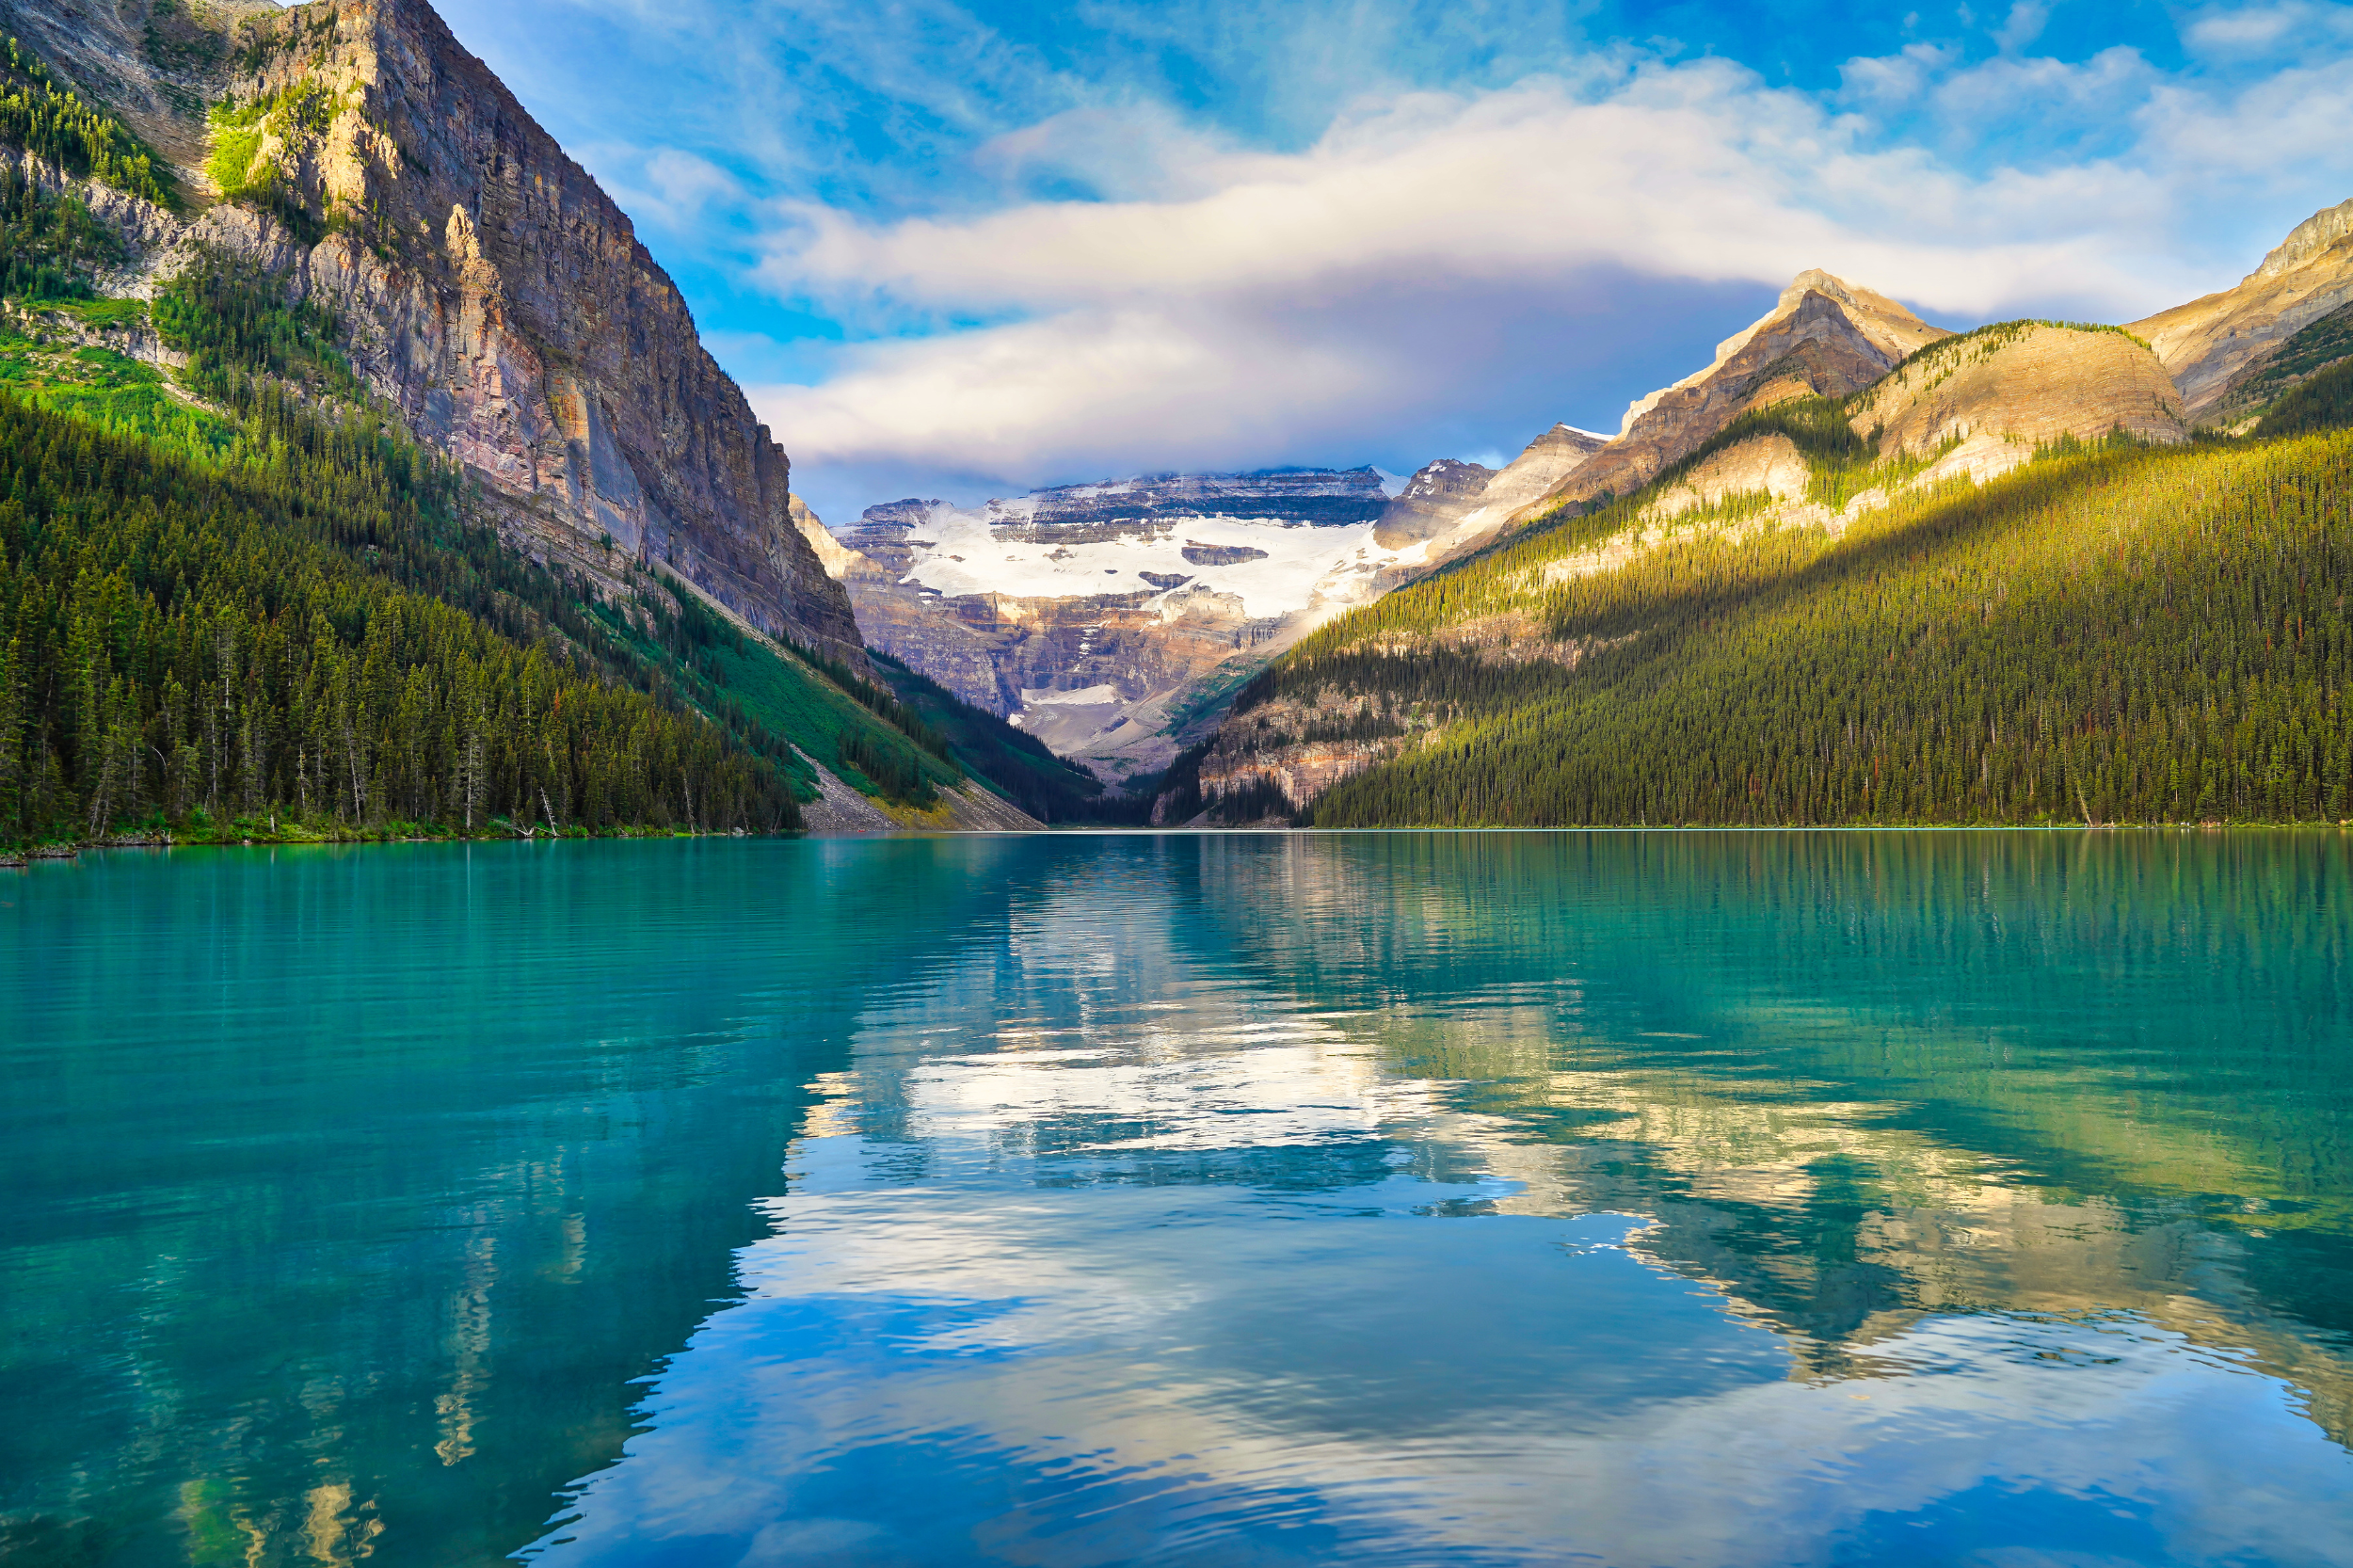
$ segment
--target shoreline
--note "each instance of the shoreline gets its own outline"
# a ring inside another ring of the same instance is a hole
[[[2308,831],[2343,833],[2353,829],[2353,822],[2208,822],[2194,823],[1818,824],[1408,825],[1351,827],[1082,825],[968,829],[913,826],[846,832],[804,828],[763,833],[636,827],[605,831],[530,829],[501,832],[357,830],[340,834],[270,832],[178,836],[168,831],[64,840],[0,850],[0,870],[24,870],[33,862],[75,859],[88,853],[127,849],[216,849],[580,841],[624,840],[775,839],[841,840],[914,838],[1144,836],[1213,838],[1435,833],[1459,834],[1960,833],[2151,834]]]

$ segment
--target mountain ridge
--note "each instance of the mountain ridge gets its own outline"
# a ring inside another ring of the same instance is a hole
[[[10,66],[38,99],[49,76],[80,92],[73,136],[172,141],[170,181],[145,180],[146,153],[80,173],[14,147],[0,155],[12,218],[0,341],[9,399],[130,445],[200,488],[259,483],[268,498],[246,547],[255,561],[309,558],[396,588],[285,659],[288,669],[343,670],[338,644],[438,597],[499,648],[528,648],[558,672],[496,742],[459,712],[484,703],[466,672],[504,657],[395,639],[366,668],[407,669],[408,694],[346,706],[345,742],[328,754],[317,740],[319,691],[280,689],[249,665],[258,632],[153,649],[145,620],[132,647],[170,680],[126,676],[103,730],[57,681],[63,637],[87,616],[0,604],[18,636],[0,691],[0,840],[145,820],[143,831],[193,833],[189,812],[240,809],[246,836],[368,837],[396,810],[415,832],[741,830],[1034,826],[966,756],[981,752],[1030,785],[1041,770],[1000,745],[984,718],[933,705],[958,736],[938,732],[877,678],[847,601],[790,517],[790,461],[700,344],[683,301],[622,215],[420,0],[320,0],[296,11],[239,5],[153,11],[98,0],[0,0],[8,24],[72,42],[62,63]],[[682,725],[691,765],[657,773],[557,715],[568,692],[575,712],[620,712],[651,736]],[[234,748],[186,697],[217,680],[264,682]],[[397,505],[323,519],[280,510],[286,496],[357,498],[369,484],[392,486]],[[184,787],[186,766],[240,780],[233,796]],[[111,116],[114,100],[144,103],[140,131]],[[329,764],[347,788],[314,788]],[[93,507],[138,504],[104,490]],[[71,254],[38,248],[76,234]],[[167,576],[155,593],[194,591]]]
[[[2091,820],[2157,812],[2303,817],[2335,810],[2343,760],[2275,728],[2292,709],[2257,707],[2270,728],[2222,752],[2209,718],[2190,728],[2195,787],[2151,780],[2157,742],[2137,726],[2097,743],[2129,751],[2134,772],[2091,774],[2089,756],[2040,717],[2006,665],[2054,658],[1963,636],[1922,664],[1915,644],[1945,633],[1881,620],[1881,600],[1842,584],[1862,567],[1947,616],[1955,579],[1992,584],[1971,615],[1991,626],[2012,570],[2033,584],[2034,636],[2064,645],[2071,578],[2083,578],[2094,657],[2168,674],[2137,703],[2181,704],[2211,659],[2281,664],[2330,703],[2353,683],[2333,583],[2353,571],[2306,529],[2303,493],[2336,494],[2345,442],[2321,435],[2241,448],[2192,439],[2192,397],[2212,379],[2206,349],[2177,333],[2172,361],[2135,328],[2020,320],[1952,335],[1833,278],[1801,273],[1767,317],[1721,344],[1712,364],[1631,407],[1622,434],[1486,549],[1321,629],[1252,681],[1219,726],[1172,766],[1153,812],[1165,824],[1300,821],[1328,825],[1613,822]],[[2351,203],[2309,219],[2240,287],[2170,313],[2195,328],[2228,319],[2249,339],[2234,365],[2283,360],[2291,386],[2353,376],[2353,333],[2313,312],[2345,284]],[[2131,551],[2153,550],[2211,603],[2295,605],[2296,652],[2217,609],[2181,643],[2148,641],[2144,591]],[[1886,784],[1886,752],[1854,748],[1879,726],[1928,745],[1912,714],[1952,712],[1983,679],[2002,682],[1993,719],[1935,721],[1985,776],[1971,783],[1919,755],[1900,790]],[[1824,688],[1790,663],[1832,662],[1844,636],[1887,651]],[[2248,783],[2249,751],[2300,758],[2304,789]],[[1698,716],[1728,689],[1755,706],[1717,744]],[[2096,689],[2117,672],[2067,658],[2043,674],[2055,690]],[[1804,633],[1750,632],[1821,584]],[[1800,760],[1750,714],[1785,710]],[[1687,691],[1689,711],[1634,704],[1633,692]],[[1842,739],[1822,733],[1824,698],[1849,703]],[[2214,535],[2216,507],[2247,508],[2235,533]],[[1752,664],[1725,664],[1713,648],[1744,636]],[[2129,497],[2123,513],[2085,510],[2100,493]],[[1947,668],[1960,686],[1920,686]]]

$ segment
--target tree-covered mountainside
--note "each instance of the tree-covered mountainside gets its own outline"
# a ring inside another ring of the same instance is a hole
[[[24,150],[72,175],[89,177],[166,208],[175,205],[178,194],[172,169],[115,116],[58,83],[46,65],[12,38],[5,40],[5,56],[0,57],[0,142]]]
[[[1535,533],[1336,622],[1259,678],[1218,737],[1173,770],[1163,817],[1209,807],[1215,821],[1288,816],[1318,825],[1413,824],[2329,822],[2353,817],[2353,741],[2345,726],[2353,651],[2344,596],[2353,584],[2353,436],[2330,430],[2289,440],[2205,440],[2173,448],[2068,443],[1982,487],[1962,478],[1904,492],[1851,519],[1820,504],[1901,476],[1801,406],[1754,415],[1725,440],[1797,437],[1815,474],[1809,511],[1751,493],[1661,520],[1656,487]],[[1329,777],[1303,802],[1287,783]]]
[[[875,667],[899,699],[970,769],[987,779],[1026,812],[1045,824],[1107,823],[1140,819],[1149,804],[1123,797],[1107,797],[1103,784],[1084,766],[1060,758],[1037,739],[967,702],[890,655],[872,651]]]
[[[162,285],[152,301],[97,296],[93,271],[118,258],[112,236],[56,171],[32,178],[0,169],[0,844],[132,833],[180,838],[631,830],[766,831],[800,826],[799,803],[817,798],[813,759],[885,802],[920,811],[966,780],[945,740],[888,691],[826,657],[745,631],[657,571],[625,568],[619,596],[520,552],[475,517],[471,486],[373,403],[339,350],[334,314],[228,256],[204,256]],[[128,136],[73,98],[95,147]]]

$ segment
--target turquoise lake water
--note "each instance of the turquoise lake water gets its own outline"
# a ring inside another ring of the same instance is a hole
[[[2353,1534],[2353,849],[2337,834],[1594,834],[741,840],[105,854],[0,878],[0,1560],[24,1564],[490,1564],[520,1550],[547,1568],[752,1568],[786,1564],[2345,1564]]]

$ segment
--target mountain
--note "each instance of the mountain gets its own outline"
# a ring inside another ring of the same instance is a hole
[[[1399,546],[1423,540],[1438,540],[1432,560],[1450,559],[1491,542],[1522,510],[1560,486],[1607,444],[1606,439],[1561,424],[1540,435],[1504,470],[1494,471],[1442,458],[1418,471],[1383,516],[1375,538],[1385,545]]]
[[[1804,396],[1841,397],[1872,383],[1908,355],[1948,334],[1925,323],[1894,300],[1817,270],[1794,278],[1770,312],[1720,345],[1712,364],[1630,405],[1618,436],[1514,513],[1509,522],[1518,526],[1561,504],[1634,491],[1745,412]]]
[[[421,0],[151,6],[138,0],[0,0],[11,146],[0,150],[1,379],[25,417],[27,505],[0,527],[12,583],[0,603],[7,692],[0,705],[0,839],[140,830],[275,832],[476,831],[541,828],[1022,825],[1030,820],[890,687],[867,657],[849,601],[791,515],[789,458],[702,346],[684,301],[612,203]],[[153,532],[142,510],[156,494],[200,495],[247,540],[227,563],[115,552]],[[116,521],[85,543],[84,581],[120,581],[118,607],[56,597],[57,504]],[[317,607],[275,629],[250,607],[292,593],[264,585],[299,561]],[[232,733],[191,694],[226,684],[240,715]],[[114,625],[102,665],[82,650],[98,625]],[[102,440],[105,464],[74,462],[76,442]]]
[[[869,643],[975,706],[1004,716],[1054,749],[1118,780],[1157,772],[1176,755],[1185,725],[1275,654],[1339,611],[1367,601],[1426,566],[1437,538],[1382,544],[1376,535],[1394,505],[1374,470],[1281,470],[1245,474],[1165,474],[1043,489],[969,508],[916,499],[871,507],[836,536],[805,510],[818,553],[847,589]]]
[[[2188,302],[2131,325],[2130,330],[2150,343],[2183,395],[2185,416],[2192,424],[2249,428],[2291,381],[2291,376],[2265,376],[2300,334],[2334,315],[2340,334],[2353,300],[2353,200],[2314,215],[2297,227],[2235,287]],[[2322,365],[2343,357],[2341,352],[2322,360]]]
[[[1251,680],[1217,728],[1171,765],[1154,810],[1158,822],[1404,824],[2335,821],[2353,815],[2353,753],[2333,715],[2353,694],[2353,637],[2343,606],[2353,567],[2334,526],[2353,471],[2353,344],[2329,299],[2345,226],[2324,213],[2283,246],[2236,299],[2222,296],[2153,320],[2233,320],[2260,345],[2215,359],[2187,334],[2023,320],[1949,335],[1827,274],[1802,273],[1766,319],[1723,345],[1711,367],[1634,406],[1622,432],[1493,546],[1322,627]],[[2249,437],[2189,439],[2201,396],[2269,364],[2283,384]]]

